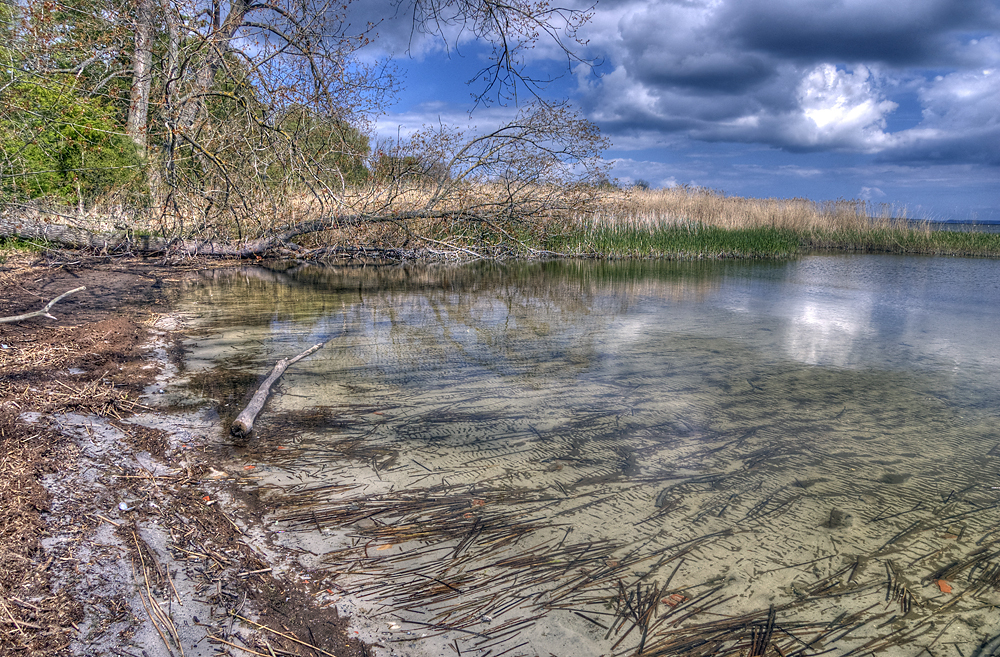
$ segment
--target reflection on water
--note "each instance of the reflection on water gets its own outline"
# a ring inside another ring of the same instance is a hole
[[[1000,316],[1000,278],[994,261],[864,256],[817,256],[786,263],[544,263],[439,267],[216,272],[179,291],[178,306],[195,324],[186,359],[192,382],[236,369],[264,373],[273,361],[332,337],[329,346],[289,370],[239,458],[253,461],[285,536],[317,555],[309,564],[334,601],[361,603],[373,614],[385,649],[419,654],[546,655],[816,654],[820,653],[970,655],[1000,628],[1000,517],[997,346],[991,336]]]

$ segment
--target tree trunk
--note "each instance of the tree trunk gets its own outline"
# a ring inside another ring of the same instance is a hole
[[[152,20],[154,8],[153,0],[138,0],[135,28],[135,47],[132,56],[133,75],[130,90],[130,101],[126,131],[139,148],[142,156],[146,157],[148,112],[152,74],[151,68],[152,60]]]
[[[90,249],[107,253],[133,253],[137,254],[170,253],[187,256],[216,256],[246,258],[264,255],[277,249],[299,248],[287,243],[295,237],[306,234],[344,227],[395,221],[406,218],[451,216],[444,213],[404,213],[397,215],[374,216],[352,215],[303,221],[289,227],[282,232],[241,243],[220,242],[205,240],[166,239],[161,237],[122,232],[101,234],[60,224],[44,223],[10,214],[0,214],[0,238],[11,238],[27,240],[40,240],[71,248]]]

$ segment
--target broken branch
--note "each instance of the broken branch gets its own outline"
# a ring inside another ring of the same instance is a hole
[[[249,403],[235,420],[231,428],[231,433],[238,437],[246,437],[251,433],[256,417],[262,409],[270,393],[270,388],[282,375],[289,366],[322,348],[327,343],[325,342],[313,346],[291,359],[281,359],[274,366],[270,374],[259,387]]]
[[[4,317],[0,318],[0,323],[4,323],[21,321],[38,316],[43,316],[52,319],[57,319],[48,312],[54,305],[65,297],[79,291],[85,290],[86,286],[80,286],[64,293],[51,300],[43,309],[29,313],[15,316]]]

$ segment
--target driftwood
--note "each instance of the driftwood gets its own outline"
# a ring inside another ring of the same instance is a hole
[[[255,419],[262,409],[270,393],[270,388],[282,375],[289,366],[315,352],[328,343],[324,342],[313,346],[293,358],[280,360],[276,363],[271,372],[257,390],[249,403],[238,416],[231,427],[231,433],[238,437],[246,437],[252,432]]]
[[[5,323],[21,321],[35,317],[40,316],[52,319],[57,319],[49,313],[52,306],[65,297],[79,291],[85,290],[86,286],[81,286],[63,293],[50,301],[40,310],[20,315],[4,317],[0,318],[0,323]]]

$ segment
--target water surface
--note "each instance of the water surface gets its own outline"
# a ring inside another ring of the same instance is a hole
[[[386,653],[508,655],[692,654],[696,646],[733,654],[850,653],[969,655],[1000,629],[1000,507],[998,401],[1000,270],[993,260],[836,255],[776,263],[482,263],[463,267],[299,268],[212,273],[178,291],[177,306],[193,323],[186,358],[189,386],[231,415],[274,361],[329,339],[326,347],[286,372],[249,442],[229,454],[256,465],[257,480],[288,543],[302,550],[316,585],[344,610],[365,609]]]

